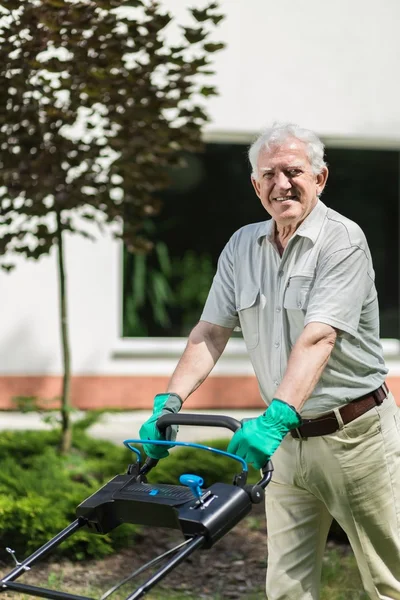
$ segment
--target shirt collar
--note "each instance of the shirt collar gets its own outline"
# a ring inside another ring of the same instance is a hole
[[[327,213],[328,209],[326,205],[320,200],[318,200],[317,204],[311,212],[299,227],[296,232],[296,234],[304,237],[308,237],[314,244],[316,242]]]
[[[317,204],[311,212],[301,224],[294,234],[309,238],[314,244],[318,237],[328,209],[324,203],[320,200],[318,200]],[[266,237],[270,242],[274,242],[275,224],[274,218],[269,220],[265,221],[257,237],[258,244],[262,242],[262,238]]]

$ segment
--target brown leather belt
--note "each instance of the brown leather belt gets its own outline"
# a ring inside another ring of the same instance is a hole
[[[349,423],[357,418],[375,406],[381,404],[387,396],[389,392],[387,385],[384,383],[379,388],[372,392],[350,402],[339,409],[343,424]],[[332,411],[314,419],[303,419],[303,423],[300,427],[290,431],[293,438],[302,438],[321,436],[331,434],[338,430],[340,426],[334,411]]]

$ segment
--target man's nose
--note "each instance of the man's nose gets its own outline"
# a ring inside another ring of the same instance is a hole
[[[282,190],[286,190],[290,189],[291,185],[291,183],[290,179],[286,176],[284,172],[277,172],[275,176],[275,187]]]

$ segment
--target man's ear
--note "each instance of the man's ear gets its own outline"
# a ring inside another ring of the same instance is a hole
[[[326,184],[328,178],[329,172],[327,167],[325,166],[320,173],[316,176],[317,190],[317,195],[321,194]]]

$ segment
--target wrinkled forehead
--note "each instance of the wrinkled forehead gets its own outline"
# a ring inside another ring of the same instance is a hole
[[[310,166],[310,162],[305,143],[295,138],[289,138],[282,142],[271,144],[267,147],[262,148],[259,154],[258,161],[258,165],[259,169],[274,168],[278,166]]]

